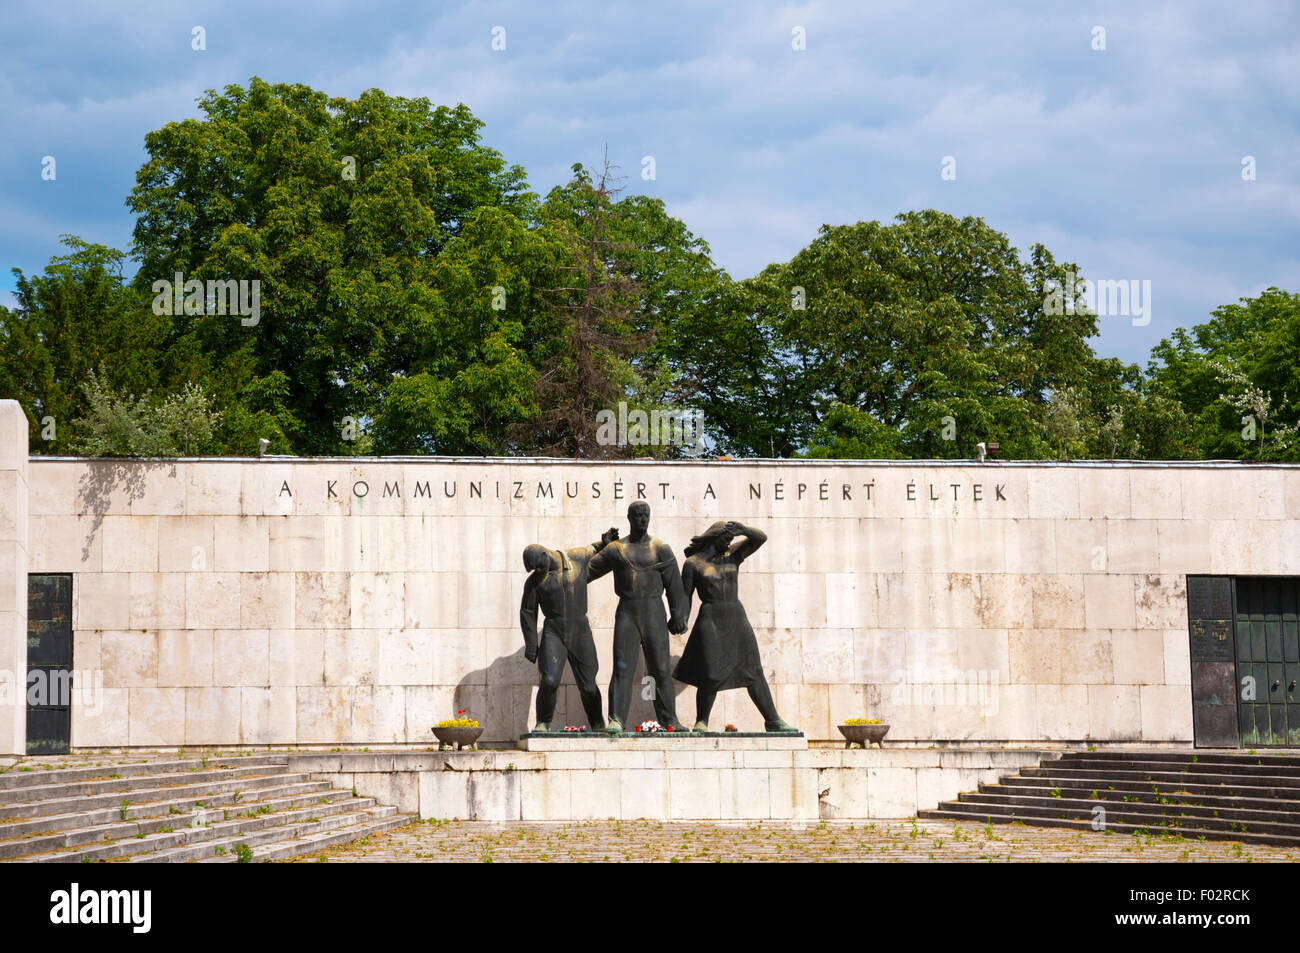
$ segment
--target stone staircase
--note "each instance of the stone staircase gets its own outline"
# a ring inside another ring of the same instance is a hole
[[[1000,779],[997,784],[980,784],[978,791],[918,813],[921,818],[995,822],[1018,822],[1028,825],[1093,830],[1099,804],[1104,810],[1104,829],[1125,834],[1179,835],[1186,838],[1300,846],[1300,756],[1180,751],[1070,752]]]
[[[309,774],[291,772],[283,755],[219,755],[187,760],[112,761],[88,756],[76,767],[34,768],[24,762],[0,773],[0,860],[39,862],[235,862],[243,856],[252,861],[278,860],[316,851],[409,823],[412,818],[350,791],[335,790],[328,781],[312,780]]]

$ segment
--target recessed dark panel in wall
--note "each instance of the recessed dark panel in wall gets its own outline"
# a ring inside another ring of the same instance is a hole
[[[1194,742],[1197,747],[1237,747],[1239,743],[1232,613],[1232,578],[1224,576],[1188,576],[1187,580]]]

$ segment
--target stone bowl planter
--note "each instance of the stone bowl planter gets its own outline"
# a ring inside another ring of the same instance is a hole
[[[474,727],[436,727],[432,729],[439,742],[439,751],[449,744],[458,750],[474,745],[483,730],[482,726]]]
[[[838,729],[846,740],[845,748],[850,748],[855,743],[865,748],[872,743],[883,748],[883,740],[888,731],[890,726],[886,724],[864,725],[838,725]]]

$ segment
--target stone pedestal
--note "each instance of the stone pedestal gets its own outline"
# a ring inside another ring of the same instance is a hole
[[[987,749],[951,750],[894,747],[882,749],[807,749],[803,738],[784,737],[770,747],[726,741],[718,748],[702,747],[712,739],[617,739],[605,744],[575,742],[566,749],[441,752],[288,752],[285,756],[291,768],[397,805],[402,812],[417,812],[421,818],[476,820],[490,822],[534,821],[565,822],[597,819],[737,821],[904,818],[1025,767],[1038,764],[1047,752],[1040,750]]]
[[[11,400],[0,400],[0,756],[25,754],[26,744],[26,692],[28,529],[27,470],[28,452],[28,422],[20,404]]]
[[[659,732],[644,734],[628,732],[613,734],[603,732],[561,733],[534,733],[520,736],[518,748],[525,751],[599,751],[782,751],[807,750],[808,744],[802,733],[747,733]]]

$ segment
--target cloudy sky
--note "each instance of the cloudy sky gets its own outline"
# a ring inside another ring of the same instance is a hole
[[[111,4],[5,1],[0,24],[0,300],[11,301],[11,266],[38,272],[58,249],[62,232],[126,249],[133,222],[123,203],[142,161],[145,132],[196,113],[202,91],[258,76],[351,97],[368,88],[470,107],[486,124],[484,140],[525,169],[538,193],[564,181],[573,162],[596,164],[606,143],[630,190],[660,196],[737,279],[791,256],[815,237],[820,224],[889,219],[906,210],[926,208],[982,217],[1022,249],[1038,241],[1091,278],[1151,282],[1150,318],[1106,317],[1096,347],[1102,353],[1144,363],[1149,347],[1176,326],[1202,322],[1213,308],[1274,285],[1300,292],[1300,8],[1289,2],[940,3],[929,0],[791,4],[699,2],[320,2],[282,7],[268,2]],[[55,156],[57,178],[42,180],[44,156]],[[206,50],[191,49],[194,27],[205,30]],[[640,177],[645,156],[654,157],[656,179]],[[505,50],[492,49],[497,27],[504,28]],[[1242,178],[1247,156],[1253,157],[1254,180]]]

